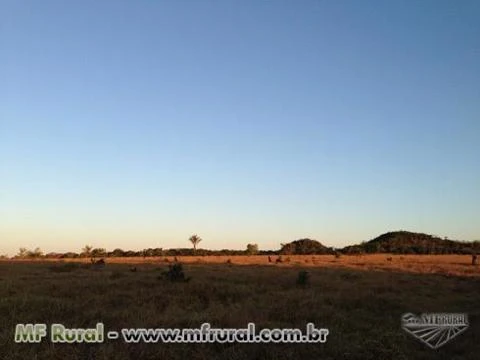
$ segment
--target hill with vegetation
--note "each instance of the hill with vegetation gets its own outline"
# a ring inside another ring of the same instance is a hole
[[[296,240],[287,244],[283,244],[279,252],[280,254],[291,255],[321,254],[333,254],[333,249],[323,245],[318,241],[306,238],[307,239],[302,239]]]
[[[342,252],[347,254],[352,253],[388,253],[411,254],[469,254],[473,252],[480,252],[480,242],[466,242],[455,240],[444,239],[428,234],[403,231],[396,231],[383,234],[367,242],[343,248]]]

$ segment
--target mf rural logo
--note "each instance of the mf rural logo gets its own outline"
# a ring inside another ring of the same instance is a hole
[[[421,341],[433,349],[437,349],[465,331],[469,327],[467,314],[455,313],[429,313],[418,316],[411,313],[407,313],[402,316],[402,328],[407,332]]]

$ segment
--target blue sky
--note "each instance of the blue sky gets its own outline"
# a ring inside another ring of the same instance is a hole
[[[197,232],[203,239],[202,248],[245,248],[248,242],[258,243],[261,249],[277,249],[281,243],[309,236],[329,246],[342,246],[368,240],[386,231],[403,229],[467,240],[480,239],[480,3],[476,1],[151,1],[4,1],[0,4],[0,253],[15,254],[19,247],[40,247],[45,251],[77,251],[86,244],[104,248],[188,247],[188,236]]]

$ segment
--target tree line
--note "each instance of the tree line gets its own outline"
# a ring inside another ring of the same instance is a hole
[[[376,238],[367,242],[363,242],[357,245],[347,246],[342,249],[336,249],[324,246],[319,242],[308,238],[296,240],[286,244],[281,244],[280,250],[260,250],[257,244],[248,244],[245,250],[233,250],[229,249],[213,250],[197,248],[202,240],[196,233],[187,240],[192,244],[192,248],[176,248],[172,249],[154,248],[149,248],[138,251],[126,250],[118,248],[108,252],[105,248],[97,248],[87,245],[79,252],[53,253],[44,254],[40,248],[29,250],[21,247],[15,258],[93,258],[116,257],[145,257],[190,256],[225,256],[248,255],[291,255],[324,254],[363,254],[382,253],[405,254],[465,254],[480,253],[480,241],[466,242],[450,240],[446,238],[442,239],[438,237],[421,233],[414,233],[406,231],[397,231],[383,234]]]

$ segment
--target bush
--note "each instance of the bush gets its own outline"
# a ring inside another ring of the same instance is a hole
[[[309,285],[310,276],[308,272],[304,270],[300,270],[298,274],[296,284],[300,287],[305,287],[308,285]]]
[[[172,282],[187,282],[191,279],[186,277],[183,271],[183,267],[181,263],[174,263],[176,264],[169,265],[169,270],[165,271],[162,275]]]

